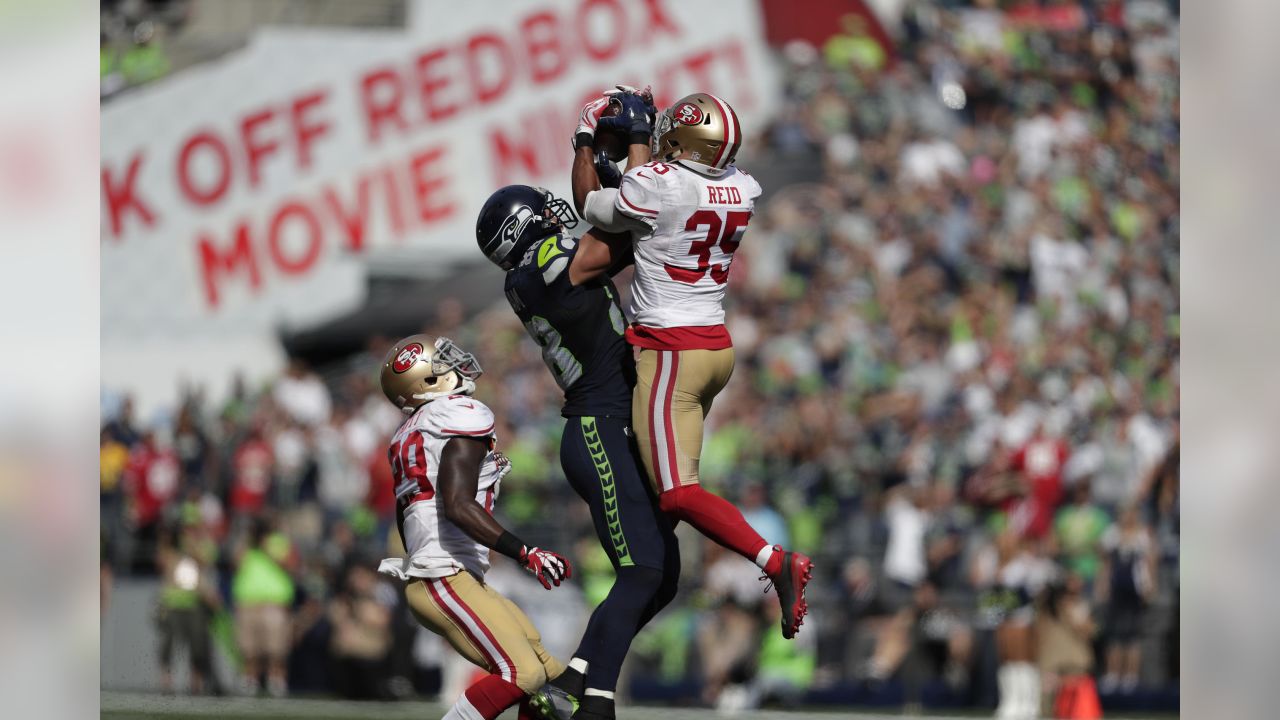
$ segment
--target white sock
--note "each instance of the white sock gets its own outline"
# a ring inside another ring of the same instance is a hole
[[[1037,667],[1031,663],[1023,662],[1017,664],[1019,711],[1020,717],[1028,720],[1032,720],[1039,717],[1040,701],[1040,679]]]
[[[450,709],[441,720],[485,720],[480,711],[471,704],[465,694],[460,695],[456,703]]]
[[[567,667],[576,671],[585,676],[588,668],[588,662],[578,657],[573,657],[568,663]]]
[[[769,561],[772,557],[775,551],[774,546],[766,545],[757,555],[755,559],[755,563],[760,569],[765,569]]]
[[[1015,717],[1018,709],[1014,698],[1014,688],[1016,672],[1011,663],[1006,663],[999,666],[997,671],[998,703],[995,716],[1003,720],[1011,720]]]

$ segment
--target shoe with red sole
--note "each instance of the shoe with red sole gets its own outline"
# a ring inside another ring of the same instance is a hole
[[[800,553],[787,551],[783,553],[781,566],[777,574],[769,577],[777,593],[782,609],[781,627],[784,638],[791,639],[797,634],[807,612],[807,602],[805,596],[805,588],[812,578],[813,564],[809,557]]]

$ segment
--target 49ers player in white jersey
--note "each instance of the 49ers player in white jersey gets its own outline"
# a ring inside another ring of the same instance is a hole
[[[756,180],[733,164],[743,136],[737,115],[726,101],[706,92],[683,97],[657,117],[650,144],[654,161],[628,170],[617,190],[600,188],[590,149],[580,140],[574,167],[575,199],[588,189],[581,204],[586,219],[607,232],[630,232],[635,268],[631,289],[629,342],[638,348],[638,378],[633,397],[632,422],[647,470],[658,491],[661,509],[698,528],[707,537],[755,562],[775,584],[782,607],[782,632],[789,639],[797,632],[807,611],[804,590],[813,572],[810,558],[769,543],[751,528],[735,505],[700,488],[698,472],[704,421],[714,398],[728,381],[734,366],[733,344],[724,324],[723,301],[733,257],[754,212],[754,202],[763,192]],[[628,157],[634,158],[646,139],[639,94],[612,95],[623,107],[620,117],[631,119],[625,129],[631,144]],[[617,127],[618,119],[596,117],[599,127]]]
[[[462,655],[491,674],[471,685],[445,716],[445,720],[491,720],[519,702],[521,720],[547,716],[550,699],[539,692],[544,683],[562,673],[565,666],[544,649],[538,632],[518,607],[484,583],[491,548],[507,555],[534,574],[548,590],[572,575],[569,563],[556,553],[525,545],[491,517],[502,478],[510,470],[507,458],[496,451],[495,419],[491,409],[470,396],[482,371],[476,359],[447,339],[416,335],[400,340],[388,353],[381,370],[381,386],[387,398],[409,416],[394,435],[388,453],[396,482],[397,524],[409,558],[384,559],[378,571],[406,581],[405,591],[410,609],[421,624],[443,637]]]

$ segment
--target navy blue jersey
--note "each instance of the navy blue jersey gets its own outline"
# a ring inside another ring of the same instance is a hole
[[[564,417],[599,416],[629,418],[636,371],[631,349],[624,337],[626,324],[615,286],[606,276],[575,286],[570,282],[568,268],[578,248],[576,238],[560,233],[538,242],[506,276],[505,291],[507,299],[530,335],[541,347],[544,360],[565,394]]]

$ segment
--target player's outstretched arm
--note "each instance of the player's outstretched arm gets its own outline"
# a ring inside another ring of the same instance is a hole
[[[573,574],[568,560],[553,552],[526,545],[501,525],[475,500],[481,467],[488,452],[486,439],[455,437],[447,441],[441,456],[441,466],[437,479],[442,510],[448,520],[477,542],[510,557],[535,575],[547,589],[558,585]]]
[[[587,195],[592,192],[601,189],[601,185],[595,165],[596,157],[592,146],[588,144],[576,148],[571,173],[571,183],[574,205],[579,216],[583,216]]]
[[[593,228],[579,239],[579,247],[569,267],[570,283],[576,286],[581,285],[603,274],[613,275],[632,263],[634,259],[632,238],[629,233],[610,233],[598,228]]]

